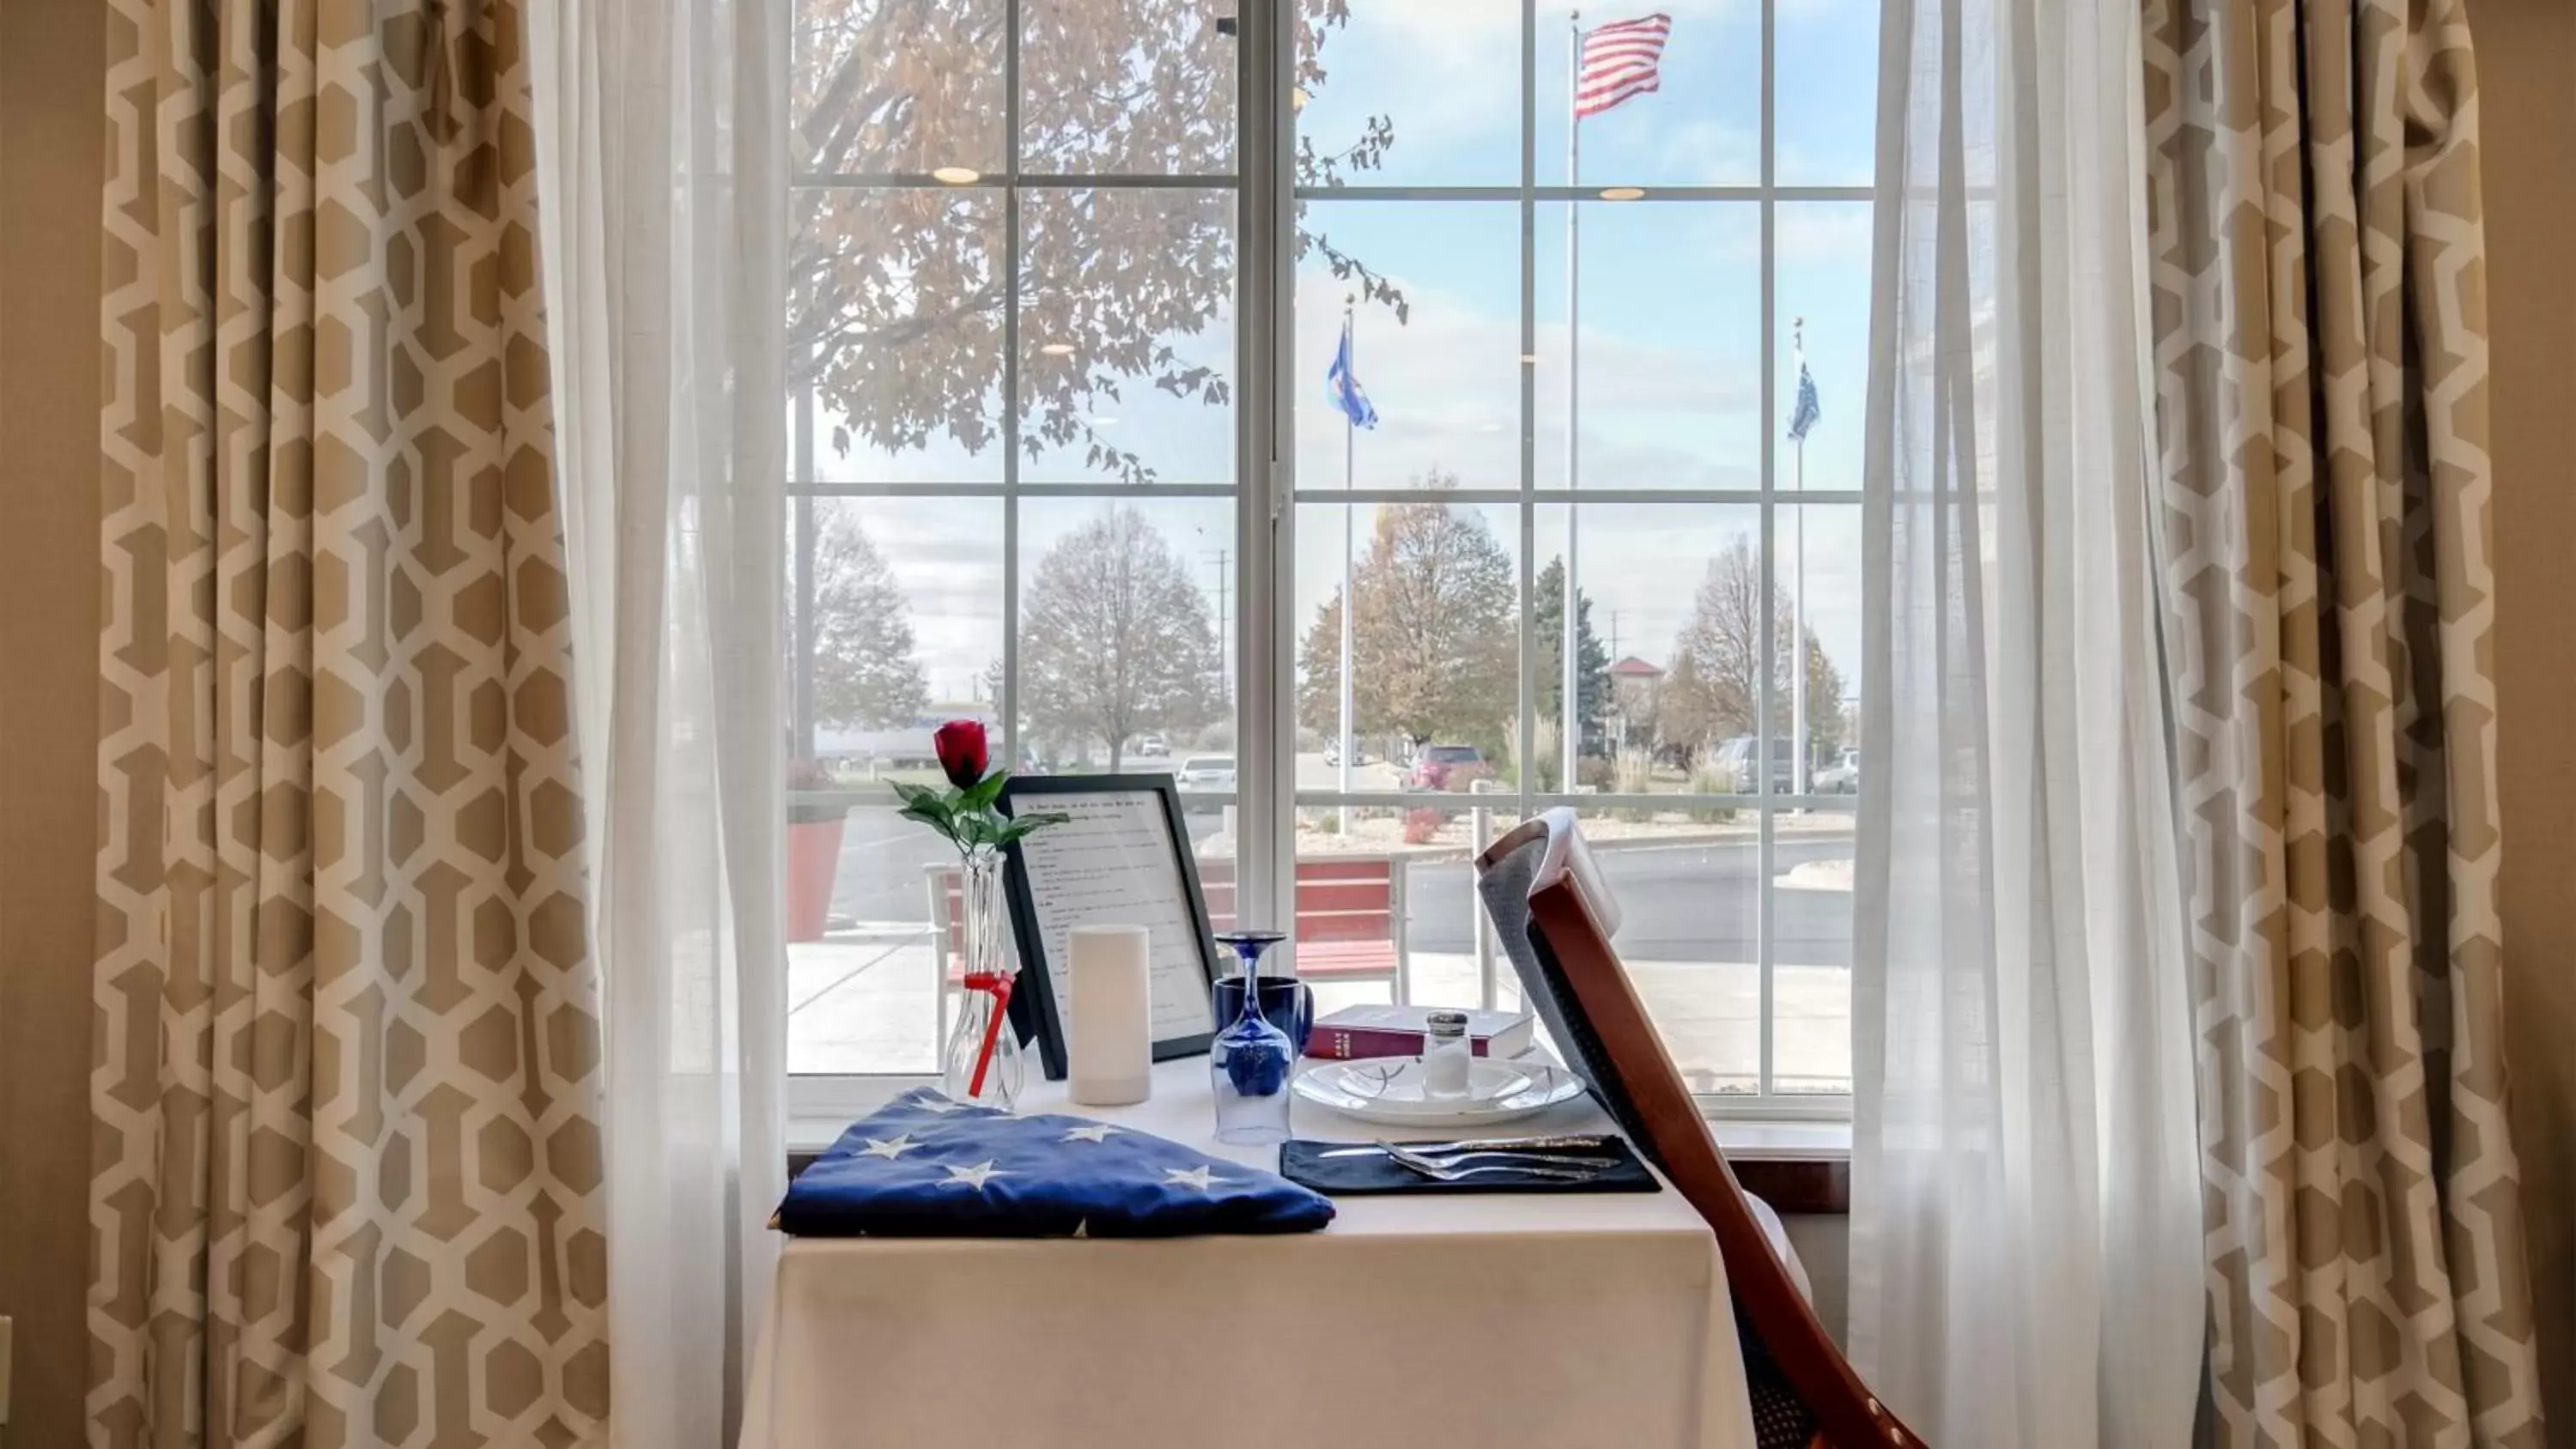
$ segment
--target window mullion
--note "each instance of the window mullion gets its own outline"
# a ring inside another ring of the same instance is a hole
[[[1004,50],[1004,260],[1005,300],[1003,325],[1003,497],[1002,501],[1003,661],[1000,697],[995,703],[1000,715],[1006,765],[1016,768],[1021,758],[1019,637],[1020,633],[1020,412],[1021,408],[1019,326],[1024,280],[1021,274],[1020,81],[1023,0],[1006,0]]]
[[[1772,760],[1777,642],[1776,597],[1776,235],[1775,36],[1776,0],[1763,0],[1759,129],[1760,203],[1760,458],[1762,498],[1759,511],[1761,688],[1755,741],[1757,786],[1762,803],[1757,813],[1756,934],[1758,985],[1758,1094],[1766,1103],[1775,1097],[1776,940],[1773,885],[1777,801]],[[1798,641],[1791,641],[1792,667],[1800,667]]]
[[[1239,25],[1237,75],[1237,308],[1243,324],[1237,329],[1237,582],[1242,603],[1236,624],[1238,787],[1238,920],[1275,922],[1288,919],[1294,907],[1294,782],[1292,610],[1281,599],[1293,577],[1293,449],[1285,440],[1292,417],[1294,225],[1290,91],[1297,9],[1281,0],[1251,0]]]

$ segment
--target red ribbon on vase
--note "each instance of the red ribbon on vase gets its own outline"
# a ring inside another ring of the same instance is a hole
[[[994,996],[991,1014],[982,1040],[969,1086],[969,1098],[982,1097],[987,1073],[998,1044],[998,1036],[1005,1018],[1007,1005],[1013,989],[1013,974],[1003,972],[970,972],[963,975],[961,984],[967,992],[984,991]]]

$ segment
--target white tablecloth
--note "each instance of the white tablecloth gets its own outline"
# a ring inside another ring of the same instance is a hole
[[[1319,1234],[1153,1240],[797,1239],[784,1250],[748,1384],[743,1449],[1029,1445],[1060,1449],[1265,1449],[1269,1447],[1748,1449],[1754,1443],[1727,1285],[1711,1232],[1670,1187],[1658,1194],[1343,1197],[1335,1223]],[[1115,1110],[1066,1107],[1059,1084],[1036,1084],[1022,1110],[1075,1112],[1188,1143],[1218,1157],[1275,1168],[1276,1150],[1215,1144],[1204,1058],[1159,1064],[1150,1103]],[[1299,1102],[1293,1126],[1300,1136],[1368,1140],[1377,1130]],[[1588,1103],[1571,1104],[1506,1131],[1600,1130],[1608,1124]]]

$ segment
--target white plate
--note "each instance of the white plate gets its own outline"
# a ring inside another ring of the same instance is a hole
[[[1394,1125],[1475,1127],[1513,1121],[1582,1095],[1581,1079],[1551,1062],[1534,1057],[1498,1062],[1477,1058],[1471,1064],[1469,1090],[1464,1098],[1433,1098],[1425,1091],[1421,1063],[1413,1058],[1383,1058],[1316,1063],[1296,1078],[1292,1089],[1305,1100],[1360,1120]]]

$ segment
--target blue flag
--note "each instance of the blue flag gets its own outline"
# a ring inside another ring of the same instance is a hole
[[[1355,376],[1351,364],[1352,328],[1347,316],[1335,357],[1326,376],[1328,399],[1333,407],[1358,428],[1373,429],[1378,420],[1376,411]]]
[[[958,1102],[925,1088],[912,1090],[856,1124],[791,1183],[773,1225],[798,1236],[1154,1237],[1212,1233],[1283,1233],[1320,1229],[1335,1215],[1329,1199],[1269,1172],[1210,1155],[1154,1135],[1067,1115],[1017,1116]]]
[[[1802,441],[1821,419],[1821,411],[1817,389],[1802,356],[1799,362],[1799,383],[1788,430],[1788,438]]]

